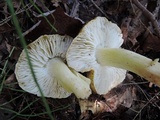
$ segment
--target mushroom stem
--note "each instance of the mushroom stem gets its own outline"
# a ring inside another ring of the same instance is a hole
[[[102,65],[111,66],[121,68],[132,72],[137,74],[138,75],[155,84],[159,86],[160,86],[160,63],[158,61],[159,59],[152,60],[148,58],[134,52],[120,48],[108,48],[104,49],[98,48],[96,54],[96,58],[98,63]]]
[[[59,81],[60,85],[66,90],[67,90],[67,91],[72,93],[72,92],[77,96],[75,97],[84,99],[88,98],[91,93],[90,84],[90,79],[87,78],[82,75],[74,70],[69,68],[60,58],[56,58],[49,60],[49,63],[47,64],[47,68],[50,75],[52,75],[52,77],[56,77]],[[54,75],[52,74],[53,72],[54,74]]]

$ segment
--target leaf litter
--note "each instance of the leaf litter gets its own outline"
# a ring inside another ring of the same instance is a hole
[[[97,16],[104,16],[119,26],[123,32],[124,43],[122,47],[144,55],[153,59],[160,58],[160,48],[159,25],[160,17],[159,10],[160,12],[159,1],[135,0],[114,1],[98,0],[77,0],[73,1],[69,0],[47,1],[33,1],[38,7],[40,9],[41,13],[28,1],[21,2],[16,0],[13,0],[14,4],[14,8],[18,17],[26,42],[29,43],[33,41],[40,36],[46,34],[53,34],[57,33],[62,35],[66,34],[75,37],[78,33],[84,24]],[[125,81],[105,95],[99,95],[95,94],[91,95],[88,101],[82,101],[86,103],[85,110],[81,113],[81,109],[75,96],[73,95],[65,99],[55,99],[47,98],[47,101],[53,112],[52,113],[56,120],[75,120],[79,119],[84,120],[100,120],[113,119],[134,120],[139,119],[143,120],[158,119],[160,118],[160,96],[159,87],[149,82],[130,72],[128,72]],[[43,102],[38,97],[25,92],[18,85],[14,73],[14,67],[23,48],[21,46],[13,24],[12,23],[11,16],[9,12],[5,1],[1,1],[0,4],[1,8],[0,9],[1,14],[0,21],[0,71],[2,73],[6,60],[8,64],[5,70],[1,76],[0,82],[2,87],[0,93],[0,119],[4,120],[11,119],[25,120],[40,119],[49,119],[48,115],[45,112]],[[98,111],[94,111],[98,106],[96,105],[102,105],[102,109]],[[8,57],[13,47],[15,48],[12,55]],[[57,31],[52,28],[54,26]]]

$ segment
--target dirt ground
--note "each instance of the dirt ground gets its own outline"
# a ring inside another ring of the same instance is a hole
[[[35,1],[27,0],[22,1],[16,0],[12,0],[14,9],[27,44],[29,44],[42,35],[47,34],[53,34],[57,33],[61,35],[66,34],[74,38],[80,31],[84,24],[98,16],[102,16],[115,23],[119,26],[122,31],[124,42],[122,47],[140,54],[152,59],[160,58],[160,0],[86,0],[40,0],[42,1],[34,0]],[[89,101],[99,101],[104,104],[109,106],[111,108],[111,112],[104,110],[102,112],[94,114],[89,110],[83,113],[81,113],[78,101],[74,95],[72,95],[64,99],[60,99],[46,98],[47,102],[50,107],[55,120],[129,120],[160,120],[160,88],[135,74],[131,72],[128,72],[126,78],[123,83],[122,83],[105,95],[101,95],[93,94],[89,97]],[[8,7],[5,1],[1,0],[0,3],[0,73],[0,120],[49,120],[50,118],[46,112],[44,105],[41,98],[26,92],[21,89],[18,84],[14,73],[15,65],[23,48],[21,44],[18,36]],[[55,32],[51,25],[48,24],[47,20],[58,30]],[[45,17],[41,15],[41,13],[50,14]]]

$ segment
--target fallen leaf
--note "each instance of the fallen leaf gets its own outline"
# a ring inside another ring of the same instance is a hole
[[[128,37],[128,30],[129,32],[128,28],[129,30],[129,25],[131,20],[132,19],[127,17],[123,19],[121,24],[121,28],[120,26],[123,36],[124,42],[125,45]]]
[[[4,24],[0,26],[0,33],[4,33],[13,31],[15,29],[7,23],[4,23]]]
[[[16,81],[16,78],[14,73],[12,73],[4,82],[4,84],[8,84],[12,83]]]
[[[152,51],[156,52],[160,52],[160,39],[156,36],[154,35],[149,33],[147,37],[145,39],[141,46],[143,51],[146,52]]]
[[[40,36],[46,34],[53,34],[57,33],[61,35],[67,34],[68,35],[72,37],[75,37],[79,32],[83,25],[83,24],[80,20],[76,19],[73,18],[68,15],[64,12],[62,8],[58,7],[53,13],[46,16],[49,22],[56,28],[57,32],[52,28],[52,25],[51,27],[43,16],[35,18],[39,21],[40,21],[39,25],[38,25],[30,32],[25,36],[27,39],[34,40],[38,38]]]
[[[133,102],[133,101],[136,97],[135,92],[135,88],[132,86],[126,86],[120,85],[118,86],[110,91],[110,92],[105,95],[104,94],[105,101],[106,99],[106,104],[109,106],[112,111],[113,111],[117,110],[120,105],[122,105],[126,107],[126,108],[130,108]]]
[[[39,8],[40,7],[43,11],[48,11],[48,9],[45,4],[45,1],[43,0],[36,0],[35,2]]]
[[[136,87],[135,87],[131,85],[123,85],[123,83],[125,83],[126,84],[129,82],[124,82],[121,84],[119,85],[108,92],[107,94],[103,95],[92,95],[86,100],[79,100],[79,103],[81,111],[81,117],[82,119],[85,115],[86,117],[87,112],[90,111],[94,114],[98,114],[106,112],[111,112],[111,113],[124,110],[124,109],[121,108],[130,108],[137,96],[136,95]],[[126,80],[128,80],[129,79],[128,76]]]
[[[20,0],[13,0],[13,7],[17,9],[19,9],[20,8],[21,2],[18,1]]]
[[[53,6],[58,7],[60,2],[63,2],[60,0],[51,0],[51,1],[53,4]]]
[[[5,54],[9,54],[9,52],[7,50],[6,41],[3,40],[0,45],[0,51]]]

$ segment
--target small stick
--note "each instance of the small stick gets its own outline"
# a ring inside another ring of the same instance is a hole
[[[133,2],[144,14],[151,22],[155,30],[155,32],[156,32],[158,37],[160,37],[160,31],[159,26],[157,21],[151,12],[146,9],[138,0],[132,0]]]
[[[70,16],[73,17],[78,17],[77,12],[78,10],[79,12],[79,5],[80,5],[78,1],[76,0],[75,1],[71,10]]]
[[[96,4],[93,0],[90,0],[93,5],[103,14],[106,18],[110,20],[109,16]],[[112,20],[110,21],[114,22],[116,21]]]

